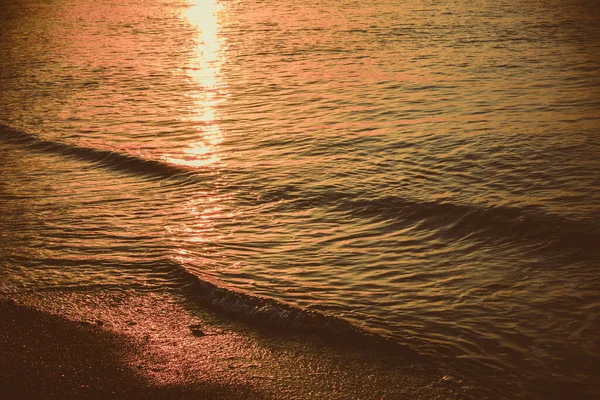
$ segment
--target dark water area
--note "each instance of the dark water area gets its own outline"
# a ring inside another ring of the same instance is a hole
[[[600,7],[593,1],[377,1],[365,3],[347,0],[266,2],[245,0],[131,1],[0,1],[0,290],[6,297],[57,290],[78,292],[131,291],[142,293],[182,292],[219,313],[257,324],[381,344],[425,358],[462,386],[461,397],[472,398],[593,398],[600,395],[600,29]]]

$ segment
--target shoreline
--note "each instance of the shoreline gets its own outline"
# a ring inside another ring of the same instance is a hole
[[[342,345],[311,335],[262,331],[211,312],[173,293],[47,291],[24,293],[14,296],[0,295],[0,383],[5,399],[201,399],[384,399],[405,400],[482,398],[477,377],[465,378],[451,376],[426,360],[375,352],[357,343]],[[550,387],[530,387],[524,390],[500,391],[490,398],[560,399],[569,393],[578,399],[593,398],[594,387],[561,386],[553,381]]]
[[[8,393],[7,399],[47,398],[52,399],[96,399],[113,398],[142,399],[341,399],[410,399],[461,398],[460,382],[446,380],[441,372],[410,358],[377,354],[357,344],[339,345],[313,335],[293,334],[262,331],[212,313],[172,293],[106,292],[82,292],[48,291],[0,298],[0,383]]]

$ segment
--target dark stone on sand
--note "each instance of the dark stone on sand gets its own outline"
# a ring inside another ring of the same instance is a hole
[[[190,325],[189,327],[191,331],[192,334],[197,337],[201,337],[206,336],[206,333],[201,329],[201,325]]]

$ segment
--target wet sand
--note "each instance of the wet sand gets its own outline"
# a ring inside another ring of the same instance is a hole
[[[70,398],[186,399],[191,398],[213,399],[267,398],[267,393],[258,393],[248,386],[229,384],[222,384],[200,379],[193,384],[166,386],[155,386],[128,365],[127,360],[143,357],[142,350],[128,337],[110,332],[95,324],[72,321],[23,306],[9,300],[0,302],[0,383],[3,399]]]
[[[448,380],[443,373],[417,361],[374,352],[355,343],[351,346],[341,345],[312,336],[266,331],[225,319],[190,305],[177,296],[152,294],[47,292],[15,297],[16,300],[0,300],[0,384],[4,390],[3,399],[102,399],[107,398],[154,399],[410,399],[461,398],[461,383]]]

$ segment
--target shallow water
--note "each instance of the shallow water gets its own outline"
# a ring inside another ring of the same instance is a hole
[[[583,397],[598,393],[600,309],[599,241],[600,181],[600,44],[599,7],[592,2],[546,1],[377,1],[366,3],[347,0],[259,1],[53,1],[48,3],[31,0],[15,3],[0,2],[0,271],[2,292],[17,293],[52,289],[164,291],[188,288],[202,292],[204,301],[219,310],[296,328],[313,315],[347,323],[424,355],[476,388],[476,397],[513,397],[561,386]]]

